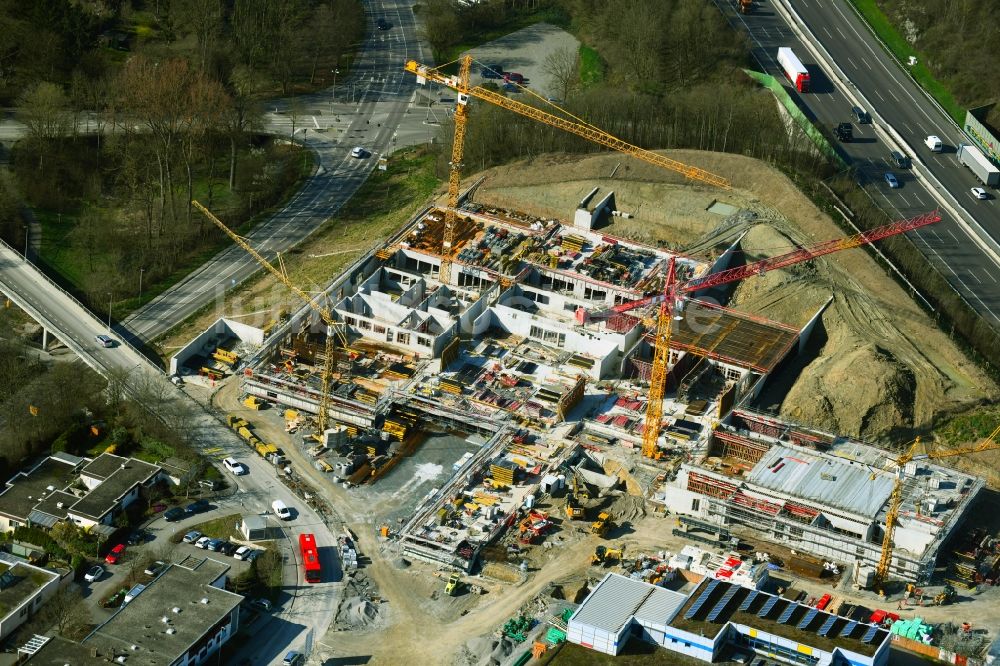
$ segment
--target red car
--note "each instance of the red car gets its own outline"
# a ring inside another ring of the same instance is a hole
[[[122,557],[125,551],[125,544],[118,544],[108,553],[104,561],[109,564],[117,564]]]
[[[504,80],[509,83],[523,84],[525,79],[522,74],[515,72],[508,72],[504,74]]]

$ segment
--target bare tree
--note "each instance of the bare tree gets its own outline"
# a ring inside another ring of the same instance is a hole
[[[569,98],[570,94],[576,87],[578,83],[579,57],[577,50],[569,47],[565,47],[550,53],[544,62],[543,69],[549,77],[549,84],[552,90],[557,93],[561,100],[565,101]]]
[[[79,587],[74,583],[70,583],[56,590],[54,595],[45,602],[41,612],[45,619],[55,625],[59,634],[64,634],[77,619],[80,613],[80,608],[83,598]]]
[[[17,117],[26,127],[29,139],[33,142],[38,153],[38,168],[42,169],[46,143],[50,140],[66,135],[72,130],[72,117],[69,99],[60,86],[49,82],[40,82],[25,91],[19,98],[17,104]]]
[[[170,7],[170,13],[175,23],[184,28],[186,32],[195,34],[197,44],[197,64],[199,71],[206,71],[210,48],[221,31],[223,20],[223,3],[219,0],[171,0]]]

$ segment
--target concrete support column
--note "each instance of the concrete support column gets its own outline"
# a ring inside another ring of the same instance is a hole
[[[42,332],[42,341],[41,346],[43,351],[47,351],[48,345],[48,333],[47,329],[43,327]]]

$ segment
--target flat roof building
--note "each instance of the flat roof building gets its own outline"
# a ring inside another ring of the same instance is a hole
[[[610,573],[594,588],[568,622],[567,640],[607,654],[618,655],[630,638],[636,638],[708,663],[720,660],[731,651],[776,655],[784,661],[812,666],[883,666],[889,662],[890,633],[881,627],[828,613],[759,590],[705,577],[688,595]]]

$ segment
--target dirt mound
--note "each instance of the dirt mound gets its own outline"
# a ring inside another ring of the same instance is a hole
[[[842,434],[874,440],[907,435],[907,430],[927,428],[940,416],[1000,397],[996,384],[969,359],[865,250],[855,249],[748,279],[735,289],[732,307],[802,328],[824,306],[806,359],[776,374],[765,389],[760,406],[777,409],[784,417]],[[747,260],[778,255],[796,247],[843,236],[844,232],[806,198],[785,175],[758,161],[742,156],[694,151],[664,151],[668,156],[730,178],[735,188],[729,191],[684,182],[681,176],[616,155],[569,156],[548,155],[483,172],[487,179],[476,196],[479,201],[521,210],[543,217],[570,221],[579,200],[595,187],[614,192],[618,209],[636,214],[633,220],[614,219],[603,232],[674,247],[683,246],[688,253],[714,254],[755,221],[742,241]],[[707,210],[717,200],[748,212],[748,217],[718,215]]]

